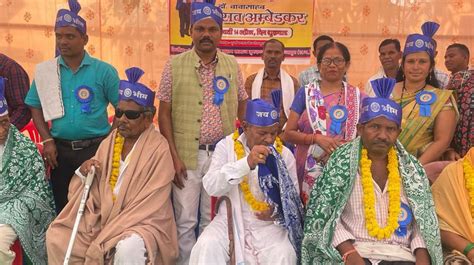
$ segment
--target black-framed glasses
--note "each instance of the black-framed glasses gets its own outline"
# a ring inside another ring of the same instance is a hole
[[[130,120],[133,120],[139,118],[143,112],[144,113],[148,111],[144,110],[139,111],[131,110],[124,110],[126,111],[117,108],[115,111],[115,117],[120,118],[125,114],[126,118]]]
[[[324,58],[321,60],[321,64],[325,66],[329,66],[332,63],[337,66],[340,66],[345,63],[345,59],[340,57],[336,57],[332,58]]]

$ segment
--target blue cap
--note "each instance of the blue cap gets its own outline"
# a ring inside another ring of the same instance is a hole
[[[208,3],[203,3],[193,2],[191,5],[191,24],[193,24],[200,20],[207,18],[211,18],[212,19],[222,28],[223,18],[223,14],[222,10],[218,7],[214,6],[214,4]]]
[[[408,36],[405,45],[403,55],[405,56],[409,54],[424,51],[428,53],[430,57],[434,57],[435,49],[435,42],[433,41],[433,37],[437,30],[439,29],[440,25],[435,22],[425,22],[422,26],[422,30],[423,34],[412,34]]]
[[[60,9],[57,14],[56,18],[55,29],[61,27],[71,26],[77,28],[82,34],[86,34],[86,21],[81,17],[78,14],[81,9],[81,5],[79,4],[77,0],[68,0],[70,10],[64,9]]]
[[[245,120],[248,123],[255,126],[264,127],[273,125],[279,122],[279,114],[276,108],[271,104],[261,99],[255,99],[253,100],[249,100],[247,103]]]
[[[2,77],[0,77],[0,116],[3,116],[8,114],[8,107],[7,102],[5,96],[5,83],[6,79]]]
[[[133,67],[125,70],[128,80],[121,80],[119,87],[119,100],[131,100],[135,102],[139,105],[146,107],[150,107],[154,105],[155,92],[150,89],[144,85],[137,82],[144,73],[144,71],[137,67]]]
[[[392,78],[382,78],[371,81],[372,86],[377,97],[367,97],[363,99],[362,104],[361,116],[359,122],[362,124],[369,122],[369,121],[379,117],[384,117],[390,120],[395,122],[399,126],[401,126],[402,114],[402,110],[401,105],[390,99],[390,96],[392,92],[396,82],[396,80]]]

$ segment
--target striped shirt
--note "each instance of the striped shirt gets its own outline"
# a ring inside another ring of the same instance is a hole
[[[337,224],[333,240],[333,246],[335,247],[347,240],[351,240],[357,242],[378,242],[393,245],[397,245],[401,247],[410,249],[412,253],[418,248],[426,248],[424,241],[414,220],[409,224],[406,235],[402,237],[397,236],[394,232],[390,238],[379,240],[369,235],[365,225],[365,219],[363,199],[363,192],[360,174],[357,174],[352,192]],[[378,185],[373,180],[375,195],[375,199],[376,203],[375,207],[378,224],[384,227],[388,216],[389,201],[388,184],[382,191]],[[402,186],[400,189],[402,202],[408,205],[407,199]]]

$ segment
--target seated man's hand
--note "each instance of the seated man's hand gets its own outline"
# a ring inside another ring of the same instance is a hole
[[[462,158],[454,149],[450,148],[444,152],[443,157],[442,155],[443,160],[454,161],[456,161]]]
[[[91,160],[86,160],[81,166],[79,170],[83,176],[87,176],[87,175],[90,171],[93,165],[95,167],[95,171],[96,175],[100,175],[101,171],[101,166],[99,161],[94,159],[89,159]]]
[[[273,207],[268,207],[270,208],[264,211],[259,212],[255,212],[255,216],[260,220],[265,221],[274,221],[275,218],[273,217],[272,216],[274,210]]]
[[[264,164],[266,160],[266,159],[270,152],[269,147],[262,145],[254,145],[250,153],[247,158],[247,160],[248,164],[251,170],[255,169],[258,164]]]

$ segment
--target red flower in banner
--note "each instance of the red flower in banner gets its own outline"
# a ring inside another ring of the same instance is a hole
[[[13,35],[9,33],[5,36],[5,41],[9,44],[11,44],[13,41]]]
[[[153,42],[149,41],[146,45],[146,51],[149,52],[153,52],[154,50],[154,46]]]
[[[46,27],[44,33],[45,37],[50,38],[52,35],[52,29],[50,27]]]
[[[455,9],[461,10],[462,8],[463,10],[464,5],[464,1],[462,0],[455,0],[453,4]]]
[[[93,20],[95,17],[94,11],[90,9],[88,9],[85,15],[85,17],[89,20]]]
[[[30,59],[34,57],[34,50],[30,49],[27,49],[26,52],[26,57]]]
[[[24,20],[27,22],[29,22],[32,18],[32,16],[30,12],[25,12],[24,16]]]
[[[152,90],[156,90],[158,86],[157,82],[155,81],[157,80],[151,80],[149,83],[149,85]]]
[[[347,36],[350,31],[350,26],[349,28],[346,24],[341,30],[341,34],[344,36]]]
[[[115,31],[114,27],[110,26],[109,26],[106,31],[107,35],[109,35],[111,37],[114,35]]]
[[[326,8],[322,10],[322,16],[326,19],[330,18],[332,14],[332,11],[330,9]]]
[[[131,4],[125,4],[124,8],[124,12],[128,15],[131,15],[132,11],[133,13],[134,6]]]
[[[382,35],[386,36],[390,35],[390,28],[389,30],[388,26],[385,25],[382,29]]]
[[[363,55],[367,55],[368,53],[368,46],[365,44],[363,44],[360,48],[360,53]]]
[[[7,0],[5,3],[7,7],[11,6],[12,4],[12,0]]]
[[[411,6],[411,10],[414,12],[417,12],[420,8],[420,4],[416,2]]]
[[[126,55],[131,56],[133,55],[133,48],[131,46],[127,46],[125,49],[125,51]]]
[[[326,107],[324,106],[320,106],[318,107],[317,107],[319,119],[320,118],[323,120],[327,119],[326,118]]]
[[[144,4],[142,9],[143,13],[145,13],[147,16],[151,11],[151,4],[148,2]]]
[[[87,49],[89,54],[92,55],[94,55],[96,51],[95,46],[92,44],[91,43],[88,47],[88,49]]]
[[[362,14],[366,17],[370,15],[371,10],[369,6],[367,5],[366,4],[363,8]]]

